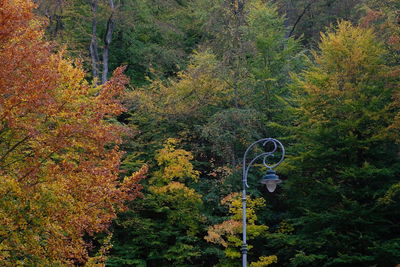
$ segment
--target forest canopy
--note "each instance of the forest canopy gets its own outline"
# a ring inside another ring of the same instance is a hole
[[[250,170],[247,182],[247,237],[249,266],[397,266],[400,262],[400,87],[400,2],[396,0],[312,0],[0,0],[0,203],[0,266],[241,266],[242,238],[242,159],[247,147],[255,141],[266,137],[279,139],[286,148],[286,159],[275,169],[282,182],[272,194],[259,182],[266,170],[258,160]]]

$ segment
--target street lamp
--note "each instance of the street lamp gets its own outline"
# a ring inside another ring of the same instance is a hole
[[[255,142],[249,146],[246,150],[244,154],[243,161],[243,173],[242,180],[243,184],[242,205],[243,238],[242,249],[242,266],[247,267],[247,245],[246,238],[247,240],[246,231],[246,188],[248,188],[247,179],[248,174],[249,170],[255,161],[263,157],[263,165],[268,168],[267,172],[261,181],[261,183],[266,185],[269,192],[273,192],[276,188],[277,184],[282,182],[276,174],[273,168],[277,167],[284,159],[285,151],[284,147],[281,142],[275,139],[271,138],[264,138]],[[270,150],[257,155],[246,165],[246,159],[247,155],[252,148],[258,144],[262,144],[266,151],[269,148]],[[281,156],[278,162],[270,166],[267,160],[270,157],[274,157],[274,155],[279,149],[281,152]]]

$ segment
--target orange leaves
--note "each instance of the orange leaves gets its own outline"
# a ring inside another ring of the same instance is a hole
[[[0,249],[0,265],[32,265],[49,266],[82,263],[88,260],[88,246],[83,239],[84,235],[104,231],[116,215],[116,211],[124,208],[124,202],[138,196],[141,188],[138,182],[146,173],[147,167],[120,182],[119,177],[119,167],[122,155],[118,148],[124,128],[104,120],[110,116],[121,114],[124,109],[118,100],[128,80],[123,74],[123,68],[117,69],[109,82],[101,87],[89,84],[84,78],[85,74],[79,66],[74,66],[71,61],[64,59],[62,53],[56,54],[51,53],[49,44],[41,39],[43,34],[39,21],[31,12],[33,5],[31,1],[25,0],[1,1],[0,14],[0,60],[2,64],[0,71]]]
[[[240,233],[241,228],[243,224],[239,221],[233,220],[227,220],[220,224],[212,226],[207,230],[208,234],[205,238],[206,241],[213,243],[219,244],[226,248],[227,246],[228,248],[228,243],[224,240],[223,236],[226,235],[230,235],[232,236],[237,234]]]
[[[27,24],[33,15],[30,11],[34,5],[31,1],[21,0],[0,0],[0,43],[4,39],[9,38],[9,36],[15,36],[20,31],[22,27],[26,27]]]
[[[137,197],[141,195],[139,191],[140,189],[141,191],[142,187],[139,183],[140,180],[144,178],[148,171],[148,167],[149,166],[145,165],[139,171],[132,174],[131,176],[125,177],[121,185],[120,190],[121,194],[120,198],[123,199],[132,200]]]

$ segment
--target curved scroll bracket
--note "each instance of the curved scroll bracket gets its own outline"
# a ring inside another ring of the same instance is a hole
[[[243,173],[242,180],[243,184],[242,207],[242,225],[243,229],[242,236],[243,234],[242,253],[242,266],[247,267],[247,235],[246,231],[247,227],[246,204],[246,188],[248,188],[247,179],[248,174],[249,170],[254,163],[261,158],[262,158],[263,165],[271,170],[279,165],[283,160],[285,155],[285,151],[284,147],[281,142],[275,139],[271,138],[265,138],[257,141],[251,144],[246,150],[244,154],[243,161]],[[247,160],[247,156],[249,152],[256,144],[261,144],[264,148],[264,152],[257,155],[246,165]],[[268,160],[269,158],[273,158],[279,150],[281,155],[279,159],[274,163],[269,163]],[[278,181],[278,176],[275,175],[274,179],[268,180],[275,183],[274,185],[275,187],[270,190],[268,186],[272,185],[266,183],[268,189],[271,193],[274,190]]]
[[[251,144],[246,150],[244,154],[243,161],[243,175],[242,177],[244,186],[249,187],[247,183],[247,178],[249,170],[256,160],[263,158],[263,165],[268,168],[272,169],[280,165],[283,160],[285,155],[285,151],[284,147],[281,142],[276,139],[272,138],[263,138]],[[265,148],[266,151],[262,153],[257,155],[246,165],[247,160],[247,156],[253,147],[258,144],[262,144],[260,145]],[[271,158],[275,156],[275,153],[279,152],[279,150],[281,155],[279,160],[273,164],[268,163],[268,158]]]

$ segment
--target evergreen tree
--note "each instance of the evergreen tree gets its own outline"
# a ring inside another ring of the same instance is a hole
[[[294,266],[393,266],[400,261],[399,229],[396,223],[400,217],[399,209],[393,209],[395,205],[384,205],[382,201],[389,187],[398,181],[400,172],[399,155],[399,147],[388,130],[396,114],[392,101],[392,96],[398,89],[398,84],[391,73],[391,67],[385,65],[384,59],[386,52],[371,30],[354,27],[348,22],[340,22],[337,28],[321,35],[320,52],[314,52],[315,63],[297,79],[295,90],[297,94],[297,120],[293,128],[297,144],[293,148],[297,154],[289,159],[290,163],[287,167],[287,174],[290,178],[285,184],[283,198],[287,198],[290,222],[295,230],[277,234],[271,242],[280,247],[278,257]]]

